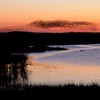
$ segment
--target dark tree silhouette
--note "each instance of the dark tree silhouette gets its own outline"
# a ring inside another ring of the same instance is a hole
[[[14,84],[21,83],[19,84],[23,83],[23,84],[27,82],[28,80],[27,75],[27,71],[26,64],[27,56],[23,55],[11,55],[7,56],[9,55],[4,56],[3,54],[3,58],[0,58],[0,84],[4,84],[2,85],[7,84]]]

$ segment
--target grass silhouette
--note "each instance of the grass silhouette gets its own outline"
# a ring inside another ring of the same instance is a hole
[[[68,97],[72,98],[72,96],[79,96],[77,97],[84,96],[82,97],[87,96],[92,96],[96,94],[97,95],[99,95],[100,93],[100,88],[99,86],[95,84],[88,86],[81,85],[77,86],[73,84],[68,84],[70,85],[60,86],[45,86],[47,85],[41,86],[42,85],[38,86],[28,85],[21,86],[23,85],[14,85],[8,86],[7,84],[7,89],[3,90],[5,89],[2,90],[1,88],[0,92],[0,96],[4,97],[6,96],[10,98],[12,97],[16,98],[15,97],[19,98],[22,97],[23,99],[28,98],[35,98],[35,97],[37,98],[42,96],[43,97],[47,97],[45,96],[51,97],[55,97],[57,98],[62,97],[67,98],[65,97],[69,98]]]

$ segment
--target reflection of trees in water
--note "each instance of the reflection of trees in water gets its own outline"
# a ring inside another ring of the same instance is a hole
[[[27,82],[28,81],[27,74],[26,64],[27,56],[23,55],[8,55],[10,56],[6,55],[8,56],[1,56],[0,59],[0,84],[5,84],[12,83],[13,84],[22,83],[22,84]]]

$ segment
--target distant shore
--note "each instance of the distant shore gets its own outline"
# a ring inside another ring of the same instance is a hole
[[[5,32],[7,33],[0,33],[0,49],[1,47],[0,51],[3,52],[9,52],[7,53],[11,52],[35,52],[36,49],[37,49],[37,52],[40,46],[41,48],[39,49],[43,50],[41,49],[46,49],[45,47],[49,45],[68,45],[73,44],[71,45],[80,44],[93,44],[100,43],[100,33],[93,33],[89,32],[91,33],[85,32],[78,32],[62,33],[40,33],[24,32],[7,32],[9,33]],[[33,49],[28,47],[33,46],[37,47],[37,48],[33,48],[34,49],[33,51],[31,50]],[[52,48],[48,48],[49,50]],[[55,49],[57,48],[53,48],[51,49]],[[59,47],[58,49],[60,49]]]

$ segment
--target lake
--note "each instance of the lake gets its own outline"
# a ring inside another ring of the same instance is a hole
[[[30,53],[28,54],[28,58],[26,62],[27,62],[28,78],[28,84],[37,85],[60,85],[73,84],[71,83],[78,85],[76,84],[80,84],[87,85],[95,83],[99,85],[100,85],[100,44],[92,44],[90,45],[54,45],[56,46],[52,45],[48,46],[50,47],[62,47],[67,49],[65,50],[60,50],[48,51],[37,53]]]
[[[34,48],[36,49],[38,48],[38,52],[28,53],[16,53],[1,55],[0,60],[0,84],[2,87],[2,84],[9,84],[7,83],[14,84],[20,84],[43,85],[48,85],[53,86],[62,85],[73,84],[77,85],[81,84],[86,85],[90,85],[94,83],[100,85],[100,44],[92,44],[88,45],[50,45],[46,47],[39,47],[43,49],[43,52],[41,49],[40,52],[38,47],[36,47]]]

